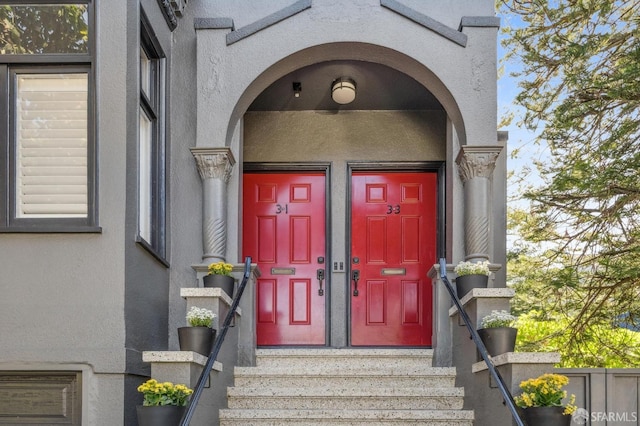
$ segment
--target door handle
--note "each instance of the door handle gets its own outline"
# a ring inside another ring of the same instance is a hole
[[[356,297],[359,295],[358,286],[358,282],[360,278],[360,271],[358,270],[353,270],[352,273],[352,279],[354,283],[354,287],[353,296]]]
[[[325,276],[325,270],[323,269],[317,269],[317,277],[319,284],[318,296],[324,296],[323,283]]]

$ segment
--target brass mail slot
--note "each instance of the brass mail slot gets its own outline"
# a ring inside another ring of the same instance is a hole
[[[271,275],[295,275],[295,268],[271,268]]]
[[[385,276],[390,275],[406,275],[406,268],[383,268],[381,271],[381,275]]]

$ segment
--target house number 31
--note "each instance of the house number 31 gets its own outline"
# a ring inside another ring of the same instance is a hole
[[[286,203],[284,206],[280,204],[276,204],[276,214],[279,214],[283,213],[288,214],[288,206]]]

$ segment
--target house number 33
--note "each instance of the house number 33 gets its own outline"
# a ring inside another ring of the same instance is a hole
[[[399,214],[400,212],[400,205],[398,204],[394,205],[396,206],[388,205],[387,204],[387,209],[386,214]]]

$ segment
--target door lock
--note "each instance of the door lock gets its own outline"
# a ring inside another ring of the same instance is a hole
[[[358,270],[353,270],[352,273],[352,279],[354,283],[354,287],[353,296],[356,297],[359,295],[358,286],[358,282],[360,278],[360,271]]]
[[[324,296],[323,283],[325,276],[325,270],[323,269],[317,269],[317,277],[319,284],[318,296]]]

